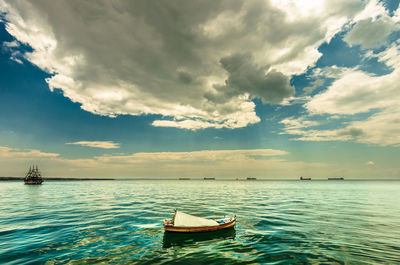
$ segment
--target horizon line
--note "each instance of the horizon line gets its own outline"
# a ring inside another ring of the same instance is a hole
[[[103,180],[121,181],[134,180],[171,180],[188,181],[192,180],[197,181],[201,180],[210,182],[215,181],[247,181],[251,182],[258,181],[300,181],[304,182],[315,181],[400,181],[400,177],[398,178],[347,178],[343,177],[343,179],[328,179],[331,178],[337,178],[335,177],[313,178],[309,180],[302,180],[299,178],[253,178],[247,179],[247,177],[243,178],[221,178],[213,177],[208,179],[200,178],[189,178],[187,177],[183,178],[179,177],[171,178],[146,178],[140,177],[134,178],[130,177],[126,178],[121,178],[99,177],[43,177],[44,180],[55,181],[60,180],[65,181],[70,180],[74,181],[75,180]],[[25,177],[4,176],[0,176],[0,181],[15,180],[23,180]]]

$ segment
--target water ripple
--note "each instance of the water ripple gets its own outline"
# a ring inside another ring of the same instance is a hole
[[[392,264],[400,261],[400,208],[397,193],[400,187],[400,182],[326,182],[264,181],[249,182],[243,181],[122,181],[55,182],[48,181],[41,186],[26,186],[19,182],[3,182],[0,191],[3,196],[0,206],[0,264],[168,264],[172,262],[186,264],[276,264],[299,263],[360,264],[383,263]],[[174,207],[204,217],[213,218],[236,214],[238,218],[237,228],[214,234],[188,235],[164,234],[161,221],[172,217]]]

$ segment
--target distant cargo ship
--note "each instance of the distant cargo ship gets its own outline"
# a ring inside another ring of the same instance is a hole
[[[328,180],[344,180],[344,178],[342,177],[330,177],[332,178],[328,178]]]
[[[204,177],[204,180],[215,180],[215,178],[211,177]]]
[[[30,168],[24,179],[24,183],[27,185],[37,185],[42,184],[43,180],[40,171],[39,171],[37,166],[32,166],[34,167],[30,167]]]
[[[253,177],[247,177],[247,180],[257,180],[257,178]]]
[[[309,177],[302,177],[301,175],[300,180],[311,180],[311,178]]]

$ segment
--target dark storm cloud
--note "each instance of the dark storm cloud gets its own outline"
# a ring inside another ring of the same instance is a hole
[[[311,6],[295,2],[254,0],[244,1],[235,0],[173,1],[110,1],[106,0],[92,1],[62,0],[58,1],[42,0],[29,2],[0,0],[0,9],[6,13],[7,29],[17,40],[32,47],[33,52],[24,54],[25,58],[53,76],[47,80],[51,89],[60,88],[66,97],[81,104],[83,109],[97,114],[113,116],[120,114],[140,115],[144,113],[161,115],[186,122],[186,129],[190,124],[207,123],[207,127],[242,127],[259,121],[255,113],[252,98],[260,98],[265,103],[278,103],[294,94],[294,90],[289,84],[290,76],[303,72],[319,58],[318,46],[329,39],[365,5],[359,1],[328,2],[309,3]]]
[[[228,76],[225,87],[221,87],[222,89],[227,91],[227,93],[232,93],[236,92],[237,94],[248,93],[253,96],[261,98],[264,103],[280,103],[284,98],[292,96],[294,93],[294,88],[289,83],[289,78],[280,72],[273,70],[267,73],[265,73],[269,68],[270,66],[258,67],[252,63],[252,59],[250,54],[238,54],[231,56],[222,58],[220,61],[223,68],[228,72]]]

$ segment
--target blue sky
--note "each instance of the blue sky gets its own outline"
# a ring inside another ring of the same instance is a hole
[[[39,164],[48,176],[89,177],[198,177],[211,176],[225,178],[256,176],[260,178],[297,178],[301,175],[323,178],[338,175],[350,178],[399,178],[400,112],[398,93],[400,58],[400,14],[398,1],[349,1],[345,3],[322,1],[318,3],[293,1],[273,1],[267,3],[254,0],[245,4],[240,1],[205,2],[194,6],[183,4],[149,2],[146,6],[135,2],[114,4],[105,1],[90,5],[67,2],[38,1],[31,3],[1,1],[0,50],[0,175],[22,175],[30,164]]]

